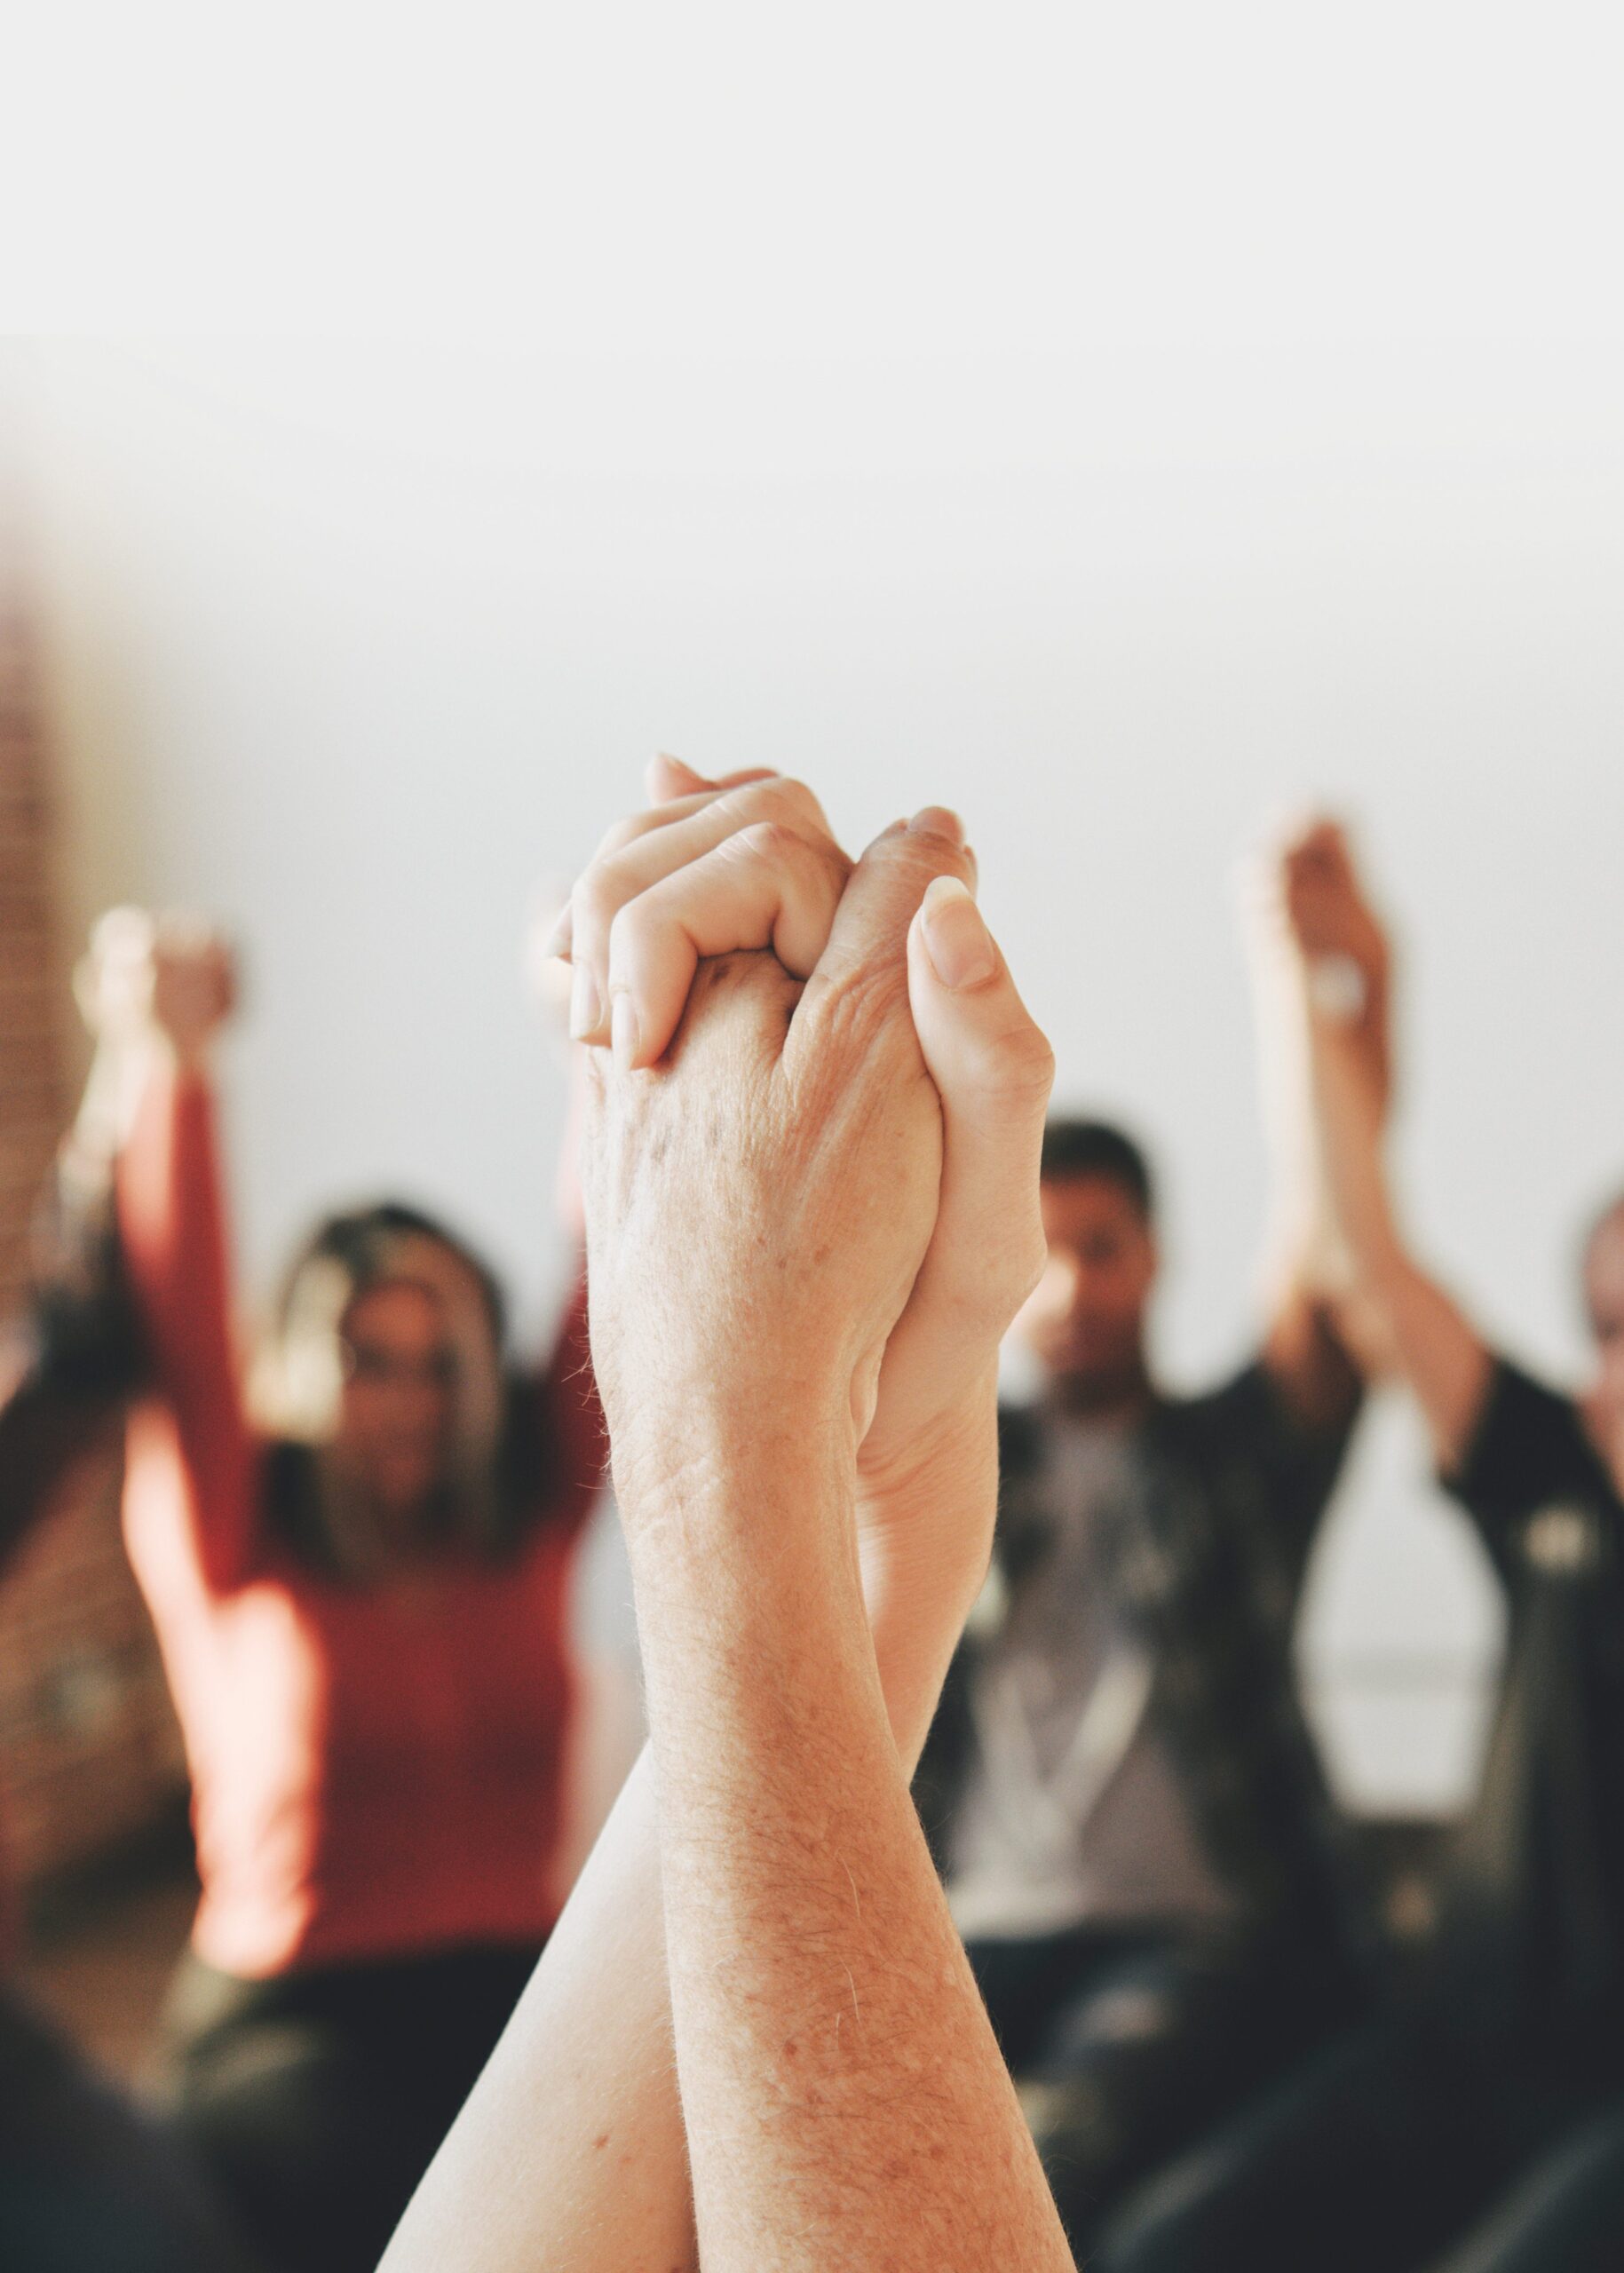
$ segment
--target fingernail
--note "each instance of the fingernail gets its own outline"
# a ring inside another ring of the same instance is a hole
[[[569,1029],[572,1039],[583,1040],[590,1038],[602,1024],[602,1005],[595,978],[589,965],[582,963],[575,966],[571,998]]]
[[[639,1022],[635,1005],[630,994],[623,992],[615,995],[613,1002],[611,1018],[612,1048],[615,1061],[622,1070],[630,1070],[637,1057],[640,1036]]]
[[[942,984],[952,991],[961,991],[986,983],[998,969],[996,953],[987,929],[966,886],[956,878],[943,876],[932,880],[922,902],[922,931],[930,961]]]
[[[542,951],[543,959],[567,956],[573,938],[573,908],[567,902],[560,914]]]
[[[908,824],[908,833],[934,835],[944,837],[957,846],[963,846],[965,841],[965,831],[960,817],[950,809],[939,806],[927,806],[915,813]]]

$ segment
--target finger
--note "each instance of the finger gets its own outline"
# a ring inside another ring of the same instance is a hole
[[[785,828],[811,841],[835,844],[818,799],[801,783],[773,777],[709,795],[681,817],[634,836],[596,860],[578,882],[572,895],[570,951],[574,971],[570,1031],[574,1038],[595,1042],[608,1040],[610,932],[617,915],[630,901],[741,831],[762,823]]]
[[[828,941],[795,1016],[785,1054],[789,1062],[818,1045],[821,1028],[852,1010],[880,1023],[907,1002],[908,929],[930,883],[939,875],[967,881],[974,867],[959,817],[945,807],[926,807],[908,823],[896,823],[869,845],[852,875]],[[911,1026],[907,1042],[914,1048]]]
[[[644,836],[705,809],[725,792],[718,786],[700,792],[671,798],[620,820],[601,837],[588,868],[609,859]],[[542,962],[554,958],[568,962],[573,960],[574,907],[572,903],[575,879],[569,880],[558,892],[538,891],[532,944],[527,949],[527,962],[533,971]]]
[[[646,770],[645,787],[650,802],[644,810],[618,820],[602,837],[589,866],[607,859],[643,836],[702,811],[734,788],[777,778],[773,769],[750,769],[710,780],[679,761],[661,753]],[[544,925],[538,916],[538,940],[530,956],[531,965],[552,957],[573,961],[573,913],[566,888],[562,907],[556,907]]]
[[[156,935],[156,921],[147,909],[123,904],[105,912],[95,921],[91,936],[91,953],[98,957],[132,959],[150,953]]]
[[[646,788],[650,804],[658,804],[699,793],[712,792],[772,777],[775,768],[748,769],[714,779],[707,777],[683,761],[662,751],[651,763],[646,772]]]
[[[943,1104],[944,1159],[937,1232],[915,1289],[915,1302],[940,1312],[941,1327],[957,1326],[984,1345],[987,1333],[1001,1334],[1042,1273],[1045,1250],[1039,1200],[1039,1167],[1054,1069],[1051,1047],[1023,1002],[1006,962],[969,892],[954,878],[933,881],[908,933],[908,998],[922,1051]]]
[[[809,975],[824,952],[852,865],[828,837],[810,838],[779,822],[765,820],[746,826],[624,904],[611,928],[606,983],[615,1057],[623,1068],[652,1065],[664,1053],[681,1019],[700,960],[770,946],[786,970],[797,978]]]
[[[640,838],[687,818],[712,805],[733,786],[718,784],[651,804],[621,819],[605,832],[595,850],[590,866],[610,858]]]

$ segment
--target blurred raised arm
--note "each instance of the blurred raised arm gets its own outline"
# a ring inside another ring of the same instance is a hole
[[[1493,1356],[1469,1318],[1418,1261],[1397,1213],[1385,1148],[1390,1085],[1391,954],[1387,935],[1361,883],[1345,833],[1332,821],[1318,821],[1288,843],[1279,855],[1276,878],[1279,980],[1294,1010],[1317,1190],[1323,1200],[1333,1275],[1367,1314],[1390,1362],[1410,1385],[1426,1415],[1439,1462],[1448,1471],[1460,1464],[1482,1415],[1493,1373]]]
[[[230,951],[218,933],[191,920],[123,908],[99,924],[77,981],[81,1005],[108,1071],[98,1117],[112,1154],[119,1252],[147,1355],[145,1387],[172,1421],[185,1489],[170,1506],[151,1499],[130,1509],[131,1552],[150,1565],[183,1557],[215,1591],[229,1589],[247,1575],[256,1548],[257,1455],[242,1400],[232,1314],[226,1211],[212,1073],[213,1045],[235,1006],[235,973]],[[187,1540],[173,1535],[177,1518],[190,1531]]]

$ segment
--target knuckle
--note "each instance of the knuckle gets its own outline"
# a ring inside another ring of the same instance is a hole
[[[818,972],[809,983],[803,1006],[822,1047],[837,1055],[845,1049],[858,1057],[867,1057],[888,1031],[905,1033],[915,1049],[914,1030],[907,1009],[906,967],[893,960],[883,963],[842,964]]]
[[[1055,1053],[1046,1035],[1034,1022],[1027,1018],[1002,1037],[1000,1052],[1004,1068],[1006,1085],[1024,1098],[1046,1104],[1052,1090],[1056,1070]]]
[[[790,826],[780,819],[765,819],[751,822],[729,841],[738,857],[745,857],[773,867],[799,864],[807,849],[804,838]]]
[[[649,825],[648,816],[635,814],[622,819],[606,830],[598,843],[594,855],[594,864],[609,859],[642,836]]]
[[[823,832],[826,827],[818,801],[805,784],[788,777],[774,777],[767,780],[749,785],[735,793],[738,811],[742,814],[779,822],[803,836],[810,830]]]
[[[833,886],[835,899],[840,899],[853,872],[854,864],[831,836],[822,836],[814,841],[812,847]]]
[[[1045,1034],[1028,1018],[990,1034],[972,1056],[970,1079],[983,1111],[990,1109],[1002,1115],[1011,1106],[1022,1119],[1040,1117],[1047,1105],[1055,1076],[1055,1057]]]

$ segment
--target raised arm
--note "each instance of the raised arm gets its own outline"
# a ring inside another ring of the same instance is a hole
[[[95,1449],[146,1378],[145,1350],[116,1233],[115,1170],[141,1078],[110,1003],[107,1031],[101,1033],[80,1109],[58,1152],[31,1229],[28,1294],[18,1314],[0,1327],[0,1562],[17,1547],[51,1506],[75,1463]]]
[[[1263,1360],[1292,1413],[1311,1430],[1332,1430],[1347,1426],[1357,1406],[1362,1382],[1362,1366],[1350,1344],[1344,1307],[1351,1266],[1339,1233],[1315,1109],[1306,1020],[1305,971],[1294,948],[1283,904],[1280,854],[1254,863],[1246,878],[1244,917],[1255,999],[1264,1133],[1272,1174],[1267,1248],[1268,1309]],[[1385,940],[1361,902],[1327,908],[1319,965],[1340,983],[1349,1045],[1359,1052],[1363,1078],[1383,1127],[1390,1109],[1391,1089],[1389,962]],[[1306,864],[1324,853],[1331,841],[1323,824],[1290,840]]]
[[[964,852],[927,817],[879,840],[856,872],[804,994],[772,963],[709,965],[668,1067],[641,1073],[636,1037],[605,1073],[587,1178],[594,1340],[637,1588],[660,1813],[660,1855],[675,2043],[702,2265],[711,2273],[771,2264],[781,2273],[844,2261],[936,2269],[946,2261],[1061,2268],[1070,2254],[928,1854],[891,1733],[866,1620],[855,1523],[858,1452],[872,1416],[885,1347],[926,1261],[944,1171],[940,1109],[907,1009],[910,928],[931,877],[963,878]]]
[[[188,923],[122,909],[99,925],[78,987],[83,1009],[115,1069],[115,1206],[123,1264],[145,1342],[150,1389],[171,1414],[186,1481],[191,1548],[206,1584],[219,1591],[240,1582],[252,1563],[257,1502],[255,1450],[243,1413],[234,1352],[227,1266],[226,1216],[210,1067],[212,1044],[233,1004],[234,981],[229,954],[218,938]],[[138,1555],[159,1543],[131,1537]]]
[[[916,954],[911,969],[915,1015],[944,1105],[946,1157],[936,1233],[907,1311],[890,1342],[875,1416],[859,1461],[859,1528],[865,1588],[886,1708],[902,1773],[916,1757],[958,1630],[985,1573],[995,1493],[994,1409],[996,1344],[1039,1246],[1034,1172],[1050,1061],[972,907],[950,892],[932,904],[932,946],[947,976]],[[693,2261],[694,2245],[686,2148],[674,2074],[651,1762],[646,1756],[627,1786],[507,2036],[419,2194],[386,2261],[392,2273],[430,2265],[493,2273],[545,2264],[598,2273],[664,2273]],[[693,967],[693,940],[749,947],[774,936],[803,972],[816,963],[848,868],[804,791],[784,783],[748,798],[728,787],[729,811],[683,838],[669,829],[721,802],[715,787],[669,765],[656,772],[660,810],[619,833],[580,892],[584,959],[606,995],[608,921],[636,899],[642,903],[617,936],[664,974],[640,1010],[656,1051],[674,1022]],[[788,828],[798,844],[738,846],[717,861],[708,851],[751,829]],[[664,892],[655,889],[691,862],[692,873]]]
[[[1381,1349],[1412,1389],[1426,1416],[1440,1466],[1453,1472],[1464,1458],[1485,1407],[1494,1366],[1491,1353],[1467,1316],[1418,1262],[1397,1215],[1385,1155],[1390,955],[1386,935],[1363,891],[1346,837],[1335,824],[1321,820],[1284,848],[1278,868],[1277,936],[1281,989],[1294,1004],[1319,1180],[1335,1238],[1335,1267],[1357,1311],[1365,1312]]]

